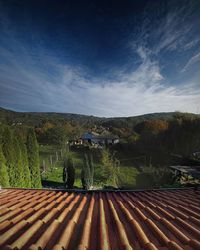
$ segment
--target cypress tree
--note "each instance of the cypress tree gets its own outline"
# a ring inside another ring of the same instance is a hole
[[[23,140],[21,136],[19,136],[18,139],[19,144],[21,153],[22,164],[23,172],[23,187],[28,188],[32,187],[31,186],[31,179],[29,167],[28,161],[27,150],[25,143],[24,144]]]
[[[13,139],[14,151],[14,159],[15,165],[14,163],[15,178],[14,187],[24,187],[23,167],[22,158],[22,154],[20,149],[20,145],[18,139],[18,135],[17,137],[16,133]]]
[[[64,180],[66,184],[67,188],[72,189],[74,184],[75,178],[75,170],[72,159],[69,155],[67,158],[67,159],[64,160],[64,166],[65,180]]]
[[[3,154],[1,144],[0,147],[0,186],[5,187],[9,187],[9,178],[6,164],[6,160]]]
[[[81,177],[82,185],[84,189],[89,190],[93,187],[94,170],[93,160],[92,155],[88,156],[87,154],[84,154],[84,158],[82,168]]]
[[[6,164],[8,172],[10,186],[13,187],[15,186],[15,180],[16,182],[15,173],[14,165],[15,167],[14,156],[14,149],[12,133],[9,127],[6,127],[3,133],[2,140],[2,150],[6,160]]]
[[[27,142],[27,149],[29,166],[31,177],[31,184],[32,188],[40,188],[42,187],[41,182],[40,170],[39,157],[39,148],[34,130],[33,129],[29,129],[28,133]]]

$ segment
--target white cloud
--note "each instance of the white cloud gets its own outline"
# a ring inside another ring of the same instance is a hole
[[[200,91],[198,88],[194,93],[194,86],[183,85],[179,87],[166,86],[165,80],[160,71],[159,63],[151,59],[151,53],[144,48],[138,47],[137,52],[141,59],[141,63],[137,69],[132,72],[126,73],[122,71],[118,74],[118,79],[114,81],[106,81],[106,79],[93,78],[89,81],[87,75],[87,71],[84,69],[71,67],[67,65],[60,64],[57,60],[48,60],[43,56],[38,65],[31,59],[29,65],[25,65],[22,57],[20,61],[6,51],[3,52],[8,61],[10,66],[3,65],[0,67],[1,83],[0,104],[9,108],[16,108],[22,110],[68,112],[110,117],[111,116],[130,116],[153,112],[160,112],[180,110],[180,111],[197,112],[199,107]],[[50,71],[55,70],[55,75],[45,73],[40,65],[45,65]]]
[[[191,57],[184,67],[183,66],[182,72],[186,71],[187,69],[191,67],[191,66],[199,61],[200,61],[200,53],[197,54]]]

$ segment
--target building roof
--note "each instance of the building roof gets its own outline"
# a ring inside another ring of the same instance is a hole
[[[82,139],[99,139],[103,140],[107,139],[108,140],[119,139],[119,137],[115,135],[113,135],[110,133],[104,133],[100,134],[93,132],[87,132],[89,133],[85,133],[82,137]]]
[[[67,249],[93,249],[101,250],[112,249],[116,250],[127,249],[160,249],[164,250],[169,249],[200,249],[200,191],[191,189],[139,191],[109,192],[68,192],[44,190],[8,189],[0,190],[0,249],[27,249],[31,250],[46,249],[60,250]]]

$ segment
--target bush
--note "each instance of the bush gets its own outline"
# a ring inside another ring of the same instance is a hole
[[[142,167],[140,172],[141,173],[137,175],[136,179],[136,183],[138,188],[158,188],[162,187],[166,185],[173,185],[175,180],[174,181],[173,175],[169,169],[165,167],[156,167],[149,166],[145,167]]]
[[[105,183],[106,187],[108,185],[114,187],[112,188],[117,188],[119,185],[119,169],[120,163],[118,159],[116,158],[114,153],[111,154],[109,150],[109,149],[104,148],[102,151],[102,157],[101,161],[103,169],[103,175],[105,179]]]

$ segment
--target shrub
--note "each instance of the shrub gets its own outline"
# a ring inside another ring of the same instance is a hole
[[[119,168],[120,164],[119,160],[115,157],[115,153],[111,153],[109,150],[109,149],[104,148],[102,151],[102,157],[101,161],[103,169],[103,175],[106,181],[105,183],[106,187],[108,185],[114,187],[112,188],[117,188],[119,185]]]

